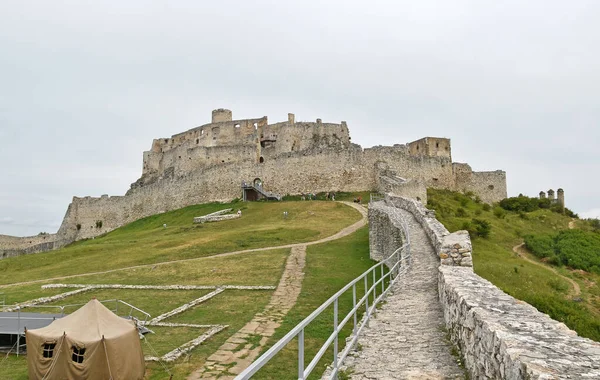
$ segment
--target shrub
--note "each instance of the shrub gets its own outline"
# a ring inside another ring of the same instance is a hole
[[[528,214],[524,212],[520,211],[519,213],[519,217],[524,220],[528,220],[529,218]]]
[[[600,274],[600,236],[593,232],[574,229],[570,230],[561,231],[555,234],[529,235],[525,237],[525,243],[528,249],[536,256],[542,258],[547,258],[547,262],[554,265],[565,265],[575,269],[580,269],[593,272]]]
[[[461,206],[463,207],[467,207],[468,203],[469,203],[469,199],[465,198],[462,198],[460,201]]]
[[[499,202],[499,206],[505,210],[512,211],[520,211],[529,212],[534,211],[540,208],[539,203],[540,199],[523,196],[519,195],[518,197],[512,197],[503,199]]]
[[[506,211],[500,207],[495,207],[494,210],[494,216],[500,219],[504,219],[506,215]]]
[[[490,204],[486,203],[484,205],[483,203],[482,210],[488,212],[492,209],[491,208]]]
[[[477,216],[480,216],[482,214],[482,210],[480,209],[476,209],[474,213],[476,217]]]
[[[471,223],[475,230],[475,234],[480,237],[484,238],[488,237],[491,231],[491,225],[488,221],[481,219],[474,219],[476,218],[472,219]]]
[[[459,207],[456,211],[456,216],[459,217],[466,217],[468,215],[465,209],[461,207]]]
[[[475,203],[479,204],[483,202],[482,201],[480,197],[478,196],[476,196],[474,200],[475,202]]]

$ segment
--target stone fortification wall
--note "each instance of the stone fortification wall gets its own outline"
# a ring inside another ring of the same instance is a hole
[[[384,260],[391,256],[396,250],[404,244],[407,240],[402,227],[402,219],[396,208],[386,205],[385,202],[371,202],[368,209],[369,229],[369,234],[370,256],[372,260],[380,261]],[[387,266],[392,266],[396,263],[391,263]]]
[[[496,171],[478,172],[473,172],[471,168],[468,164],[460,163],[453,163],[452,168],[454,175],[454,190],[466,192],[471,191],[478,195],[484,202],[489,203],[496,202],[507,197],[506,177],[506,173],[500,170]]]
[[[424,203],[427,203],[427,189],[425,185],[418,180],[409,180],[399,177],[395,173],[388,170],[383,170],[377,177],[377,189],[379,193],[385,194],[389,193],[394,195],[418,200]]]
[[[459,347],[467,370],[473,379],[572,379],[600,378],[600,343],[580,337],[563,324],[553,320],[533,307],[508,295],[486,280],[475,274],[470,266],[439,265],[439,299],[444,311],[445,322],[453,343]],[[385,257],[381,248],[391,244],[386,234],[396,234],[397,224],[393,222],[394,214],[391,206],[402,208],[412,213],[426,231],[439,257],[443,257],[458,244],[462,247],[470,247],[469,233],[452,236],[435,218],[433,213],[414,200],[386,195],[385,201],[370,205],[370,232],[371,246],[376,251],[375,258]]]
[[[435,212],[427,209],[422,203],[412,199],[387,194],[385,198],[385,203],[393,207],[401,208],[410,212],[424,229],[440,259],[442,265],[453,266],[472,266],[472,247],[469,235],[467,231],[458,231],[451,234],[435,217]]]
[[[232,121],[231,111],[220,109],[213,112],[213,122],[167,138],[155,139],[150,151],[144,152],[142,176],[133,184],[125,196],[74,197],[55,239],[54,249],[71,242],[100,235],[138,219],[194,204],[216,201],[227,201],[241,197],[241,182],[261,178],[265,190],[285,195],[315,192],[375,190],[381,185],[379,174],[386,171],[395,173],[407,181],[394,187],[397,193],[426,201],[425,187],[452,189],[459,187],[471,188],[486,201],[498,201],[506,195],[505,172],[474,173],[468,165],[453,165],[450,153],[450,140],[429,137],[407,145],[379,146],[366,149],[351,143],[348,127],[343,120],[340,124],[317,122],[296,122],[293,114],[289,114],[287,121],[268,125],[267,117]],[[0,248],[0,254],[8,249],[29,249],[28,243],[21,239],[17,248]],[[410,153],[415,146],[423,146],[418,153]]]
[[[0,235],[0,258],[4,258],[26,254],[48,251],[54,249],[55,243],[58,238],[56,234],[49,234],[45,235],[40,235],[24,237],[19,237],[4,235]]]

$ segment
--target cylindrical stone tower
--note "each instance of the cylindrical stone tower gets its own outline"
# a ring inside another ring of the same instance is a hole
[[[546,197],[546,193],[544,191],[540,191],[539,196],[540,199],[545,199]]]
[[[232,121],[232,111],[227,109],[225,109],[219,108],[221,109],[216,109],[212,111],[212,123],[214,123]]]
[[[564,211],[565,204],[564,195],[564,190],[561,188],[560,187],[557,191],[557,202]]]
[[[554,191],[555,190],[549,189],[547,193],[548,197],[548,198],[550,201],[554,201],[555,197],[555,195]]]

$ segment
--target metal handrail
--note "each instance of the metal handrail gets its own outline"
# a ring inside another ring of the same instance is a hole
[[[306,379],[311,373],[329,348],[333,343],[333,368],[329,378],[336,379],[342,362],[356,343],[361,332],[368,323],[371,316],[375,314],[378,303],[386,296],[390,289],[401,276],[406,273],[410,265],[410,239],[408,227],[403,217],[399,214],[406,243],[396,250],[387,258],[376,264],[353,280],[332,296],[295,327],[235,378],[237,380],[248,379],[257,372],[265,365],[292,340],[298,336],[298,380]],[[304,343],[304,333],[307,326],[332,304],[334,309],[333,324],[333,331],[314,357],[305,368]],[[338,299],[350,289],[352,289],[353,299],[353,307],[347,315],[339,322],[338,317]],[[342,329],[350,319],[353,319],[353,337],[338,357],[338,336]],[[363,297],[357,301],[356,296],[357,283],[364,282],[365,293]],[[357,321],[357,312],[364,304],[365,314],[360,322]],[[381,274],[379,280],[375,280],[379,270]],[[369,279],[372,275],[372,285],[368,287]],[[384,265],[388,267],[388,272],[384,273]],[[377,292],[381,284],[381,292],[378,297]],[[369,306],[369,297],[372,297],[373,301]],[[389,279],[386,287],[386,279]]]

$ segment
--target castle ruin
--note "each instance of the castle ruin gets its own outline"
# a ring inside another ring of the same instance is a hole
[[[474,172],[468,164],[452,162],[450,140],[446,138],[428,137],[406,144],[365,148],[352,143],[347,122],[333,123],[296,121],[294,114],[289,113],[286,121],[269,124],[267,117],[234,120],[231,110],[218,109],[212,111],[212,122],[166,138],[153,140],[150,150],[143,153],[142,176],[131,187],[124,196],[74,197],[56,234],[32,237],[16,237],[0,235],[0,258],[21,254],[57,249],[74,241],[97,236],[144,217],[196,204],[217,201],[225,202],[241,197],[243,181],[260,178],[266,190],[281,194],[294,194],[336,191],[375,191],[390,192],[426,202],[427,187],[473,192],[485,202],[491,203],[507,197],[505,171]]]

